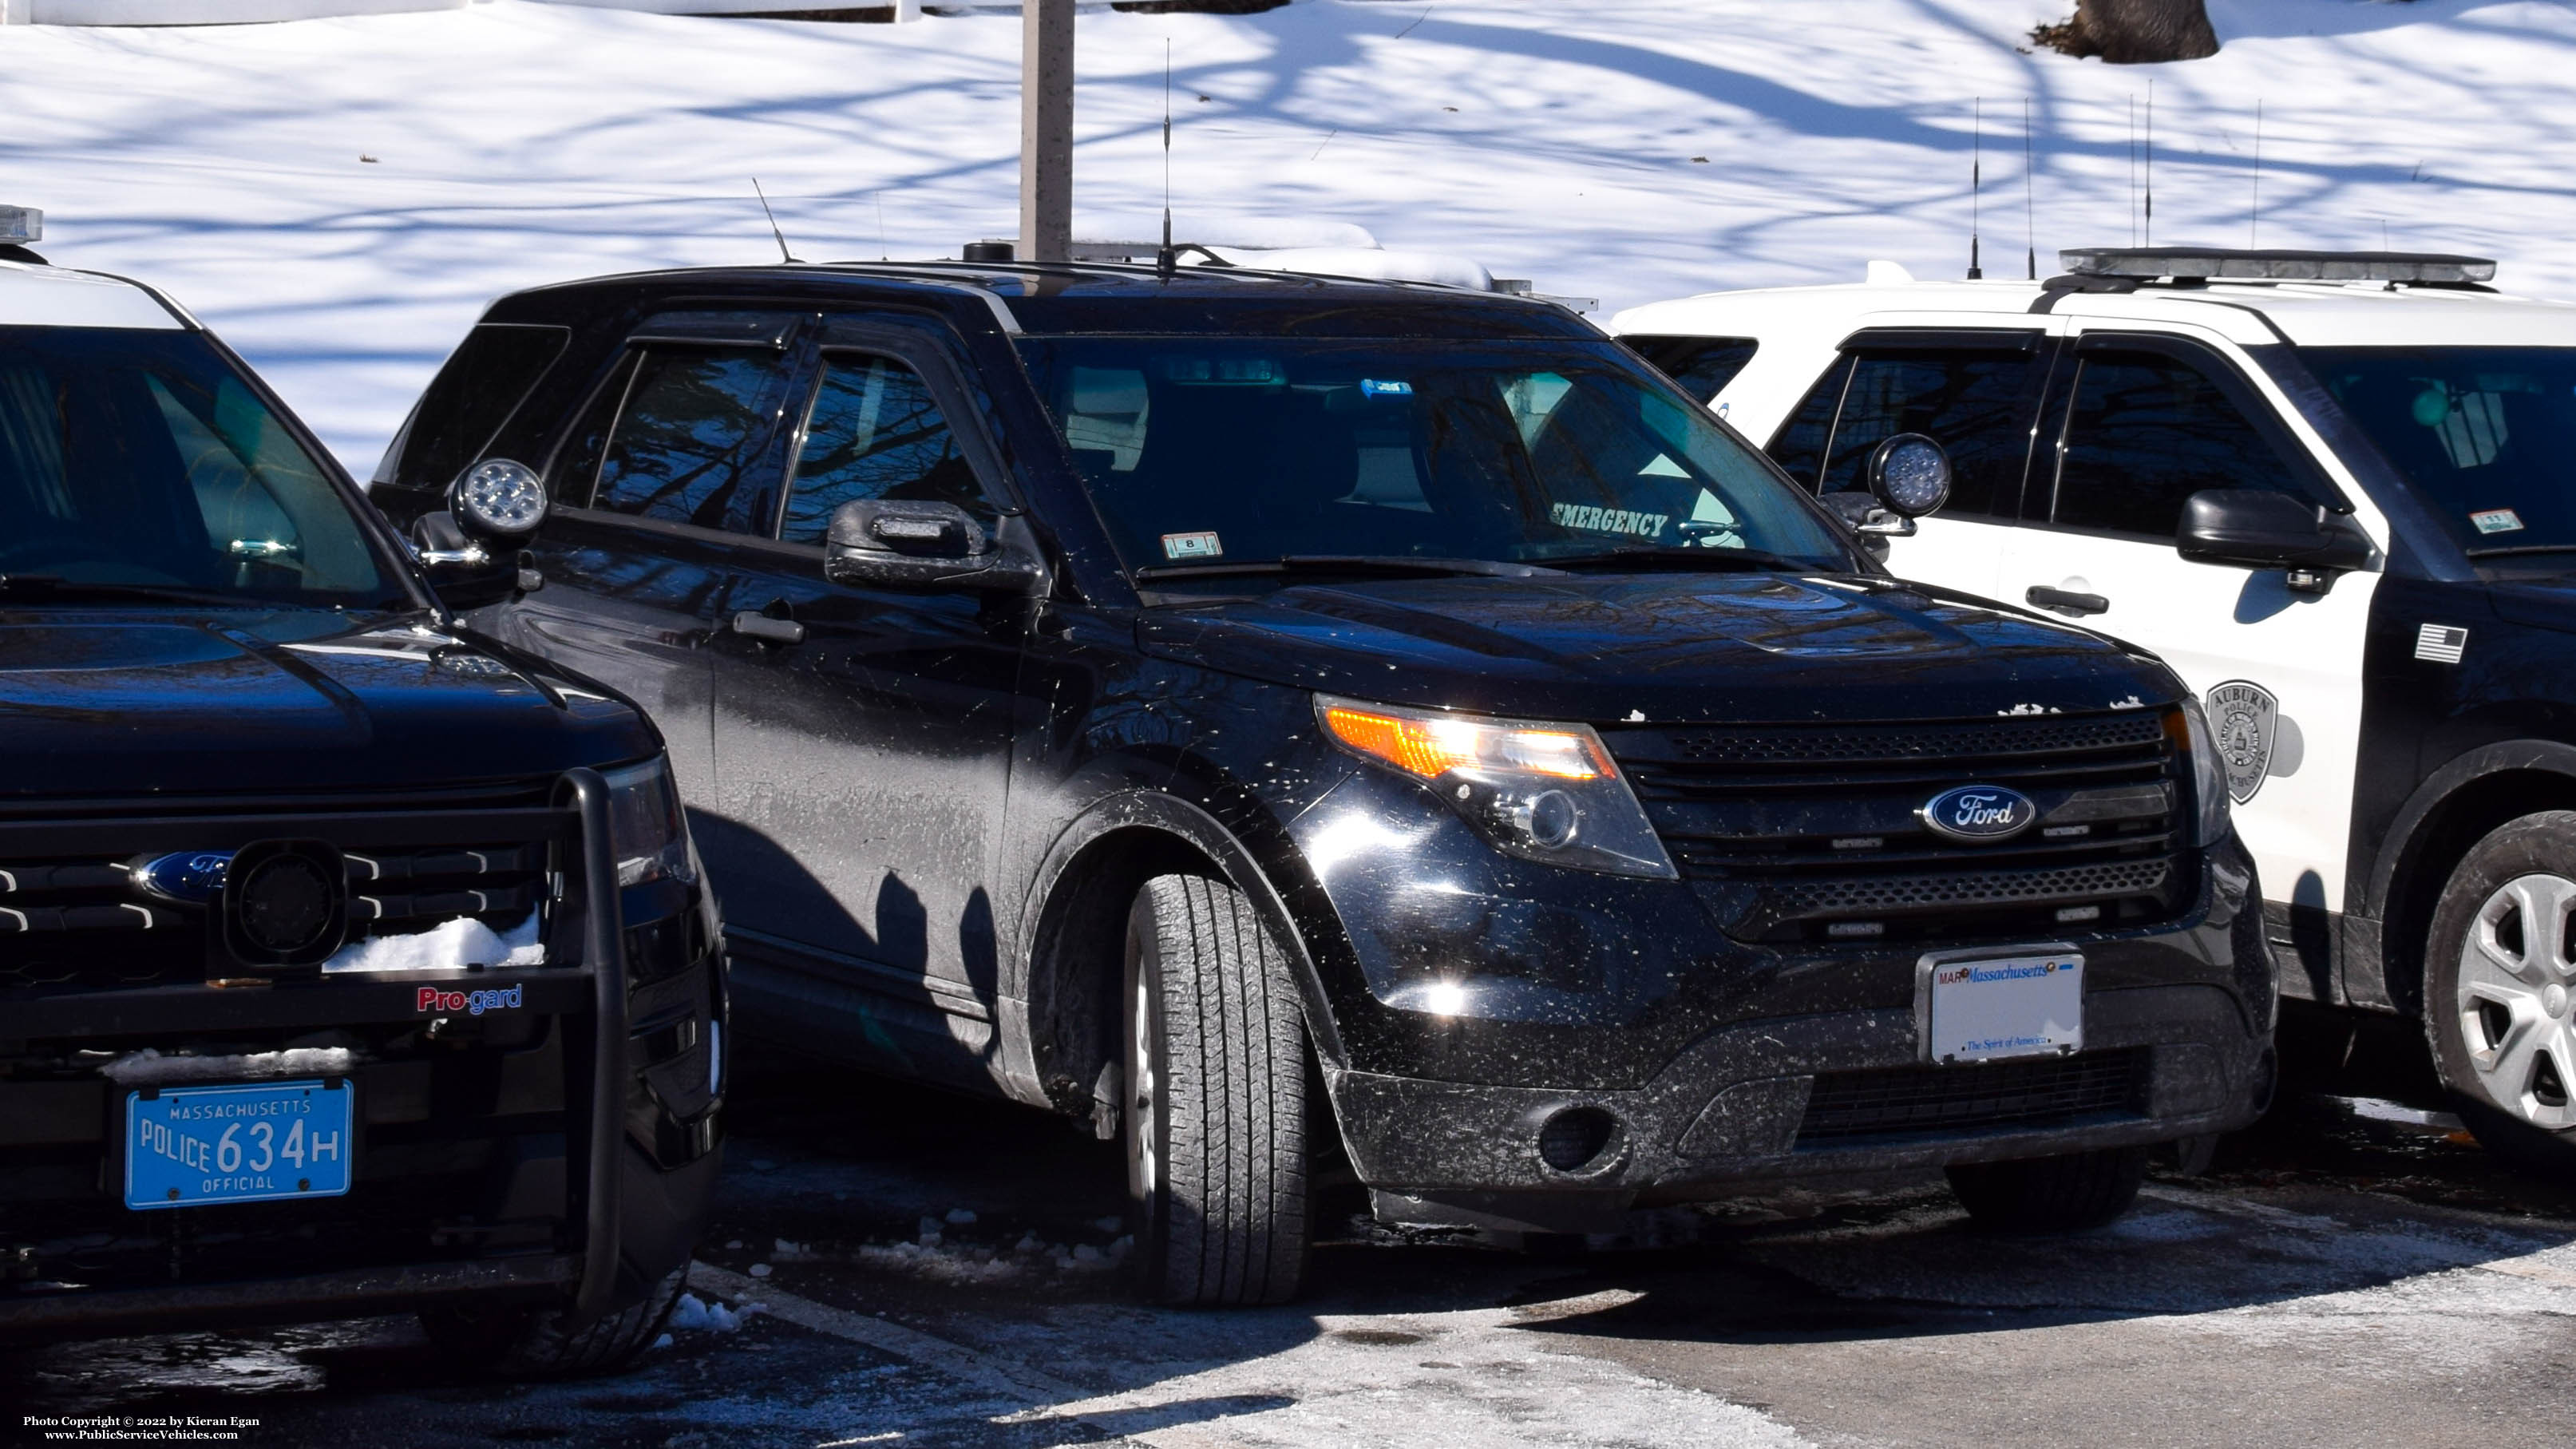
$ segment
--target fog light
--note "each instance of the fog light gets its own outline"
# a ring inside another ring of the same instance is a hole
[[[1562,1173],[1578,1173],[1602,1165],[1615,1154],[1621,1134],[1618,1118],[1597,1107],[1574,1107],[1557,1111],[1541,1125],[1537,1144],[1540,1157],[1548,1166]]]

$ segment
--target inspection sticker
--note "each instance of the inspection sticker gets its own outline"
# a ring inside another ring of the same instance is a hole
[[[2507,508],[2473,512],[2468,516],[2480,534],[2492,534],[2523,530],[2525,526],[2514,509]]]
[[[1219,535],[1215,530],[1162,534],[1160,541],[1166,558],[1175,561],[1219,558],[1223,551]]]

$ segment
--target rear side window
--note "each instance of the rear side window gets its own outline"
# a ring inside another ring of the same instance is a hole
[[[473,329],[430,384],[405,432],[396,474],[405,486],[442,489],[479,458],[528,393],[566,347],[570,329],[551,326],[482,323]]]
[[[1693,396],[1704,402],[1712,400],[1753,358],[1759,345],[1756,339],[1745,338],[1636,335],[1621,339]]]
[[[784,514],[780,537],[790,542],[819,543],[825,539],[833,511],[851,501],[900,500],[947,502],[961,507],[990,530],[997,520],[926,382],[908,365],[883,355],[829,354],[810,408]]]
[[[2182,360],[2157,354],[2106,351],[2085,354],[2071,401],[2052,521],[2072,528],[2169,540],[2175,535],[2184,501],[2203,489],[2263,490],[2310,496],[2280,456],[2211,378]]]
[[[1954,467],[1954,490],[1943,514],[2010,518],[2017,514],[2031,431],[2032,389],[2039,363],[2035,352],[1962,349],[1858,354],[1833,432],[1822,492],[1866,488],[1863,472],[1869,452],[1889,436],[1918,432],[1936,439],[1949,451]]]
[[[655,345],[642,350],[600,456],[592,508],[733,532],[765,531],[764,504],[775,490],[762,465],[784,393],[782,359],[768,350]]]

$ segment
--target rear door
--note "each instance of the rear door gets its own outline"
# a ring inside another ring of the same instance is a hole
[[[2205,703],[2226,756],[2238,828],[2257,860],[2268,899],[2299,908],[2303,931],[2323,931],[2325,909],[2340,904],[2357,749],[2362,645],[2376,572],[2343,574],[2326,594],[2294,592],[2285,571],[2189,563],[2173,545],[2185,499],[2203,489],[2263,489],[2342,509],[2347,501],[2250,378],[2216,347],[2185,335],[2095,330],[2074,338],[2051,392],[2043,454],[2032,475],[2025,526],[2008,531],[1998,592],[2148,648],[2162,656]],[[2322,940],[2302,940],[2302,977],[2284,984],[2294,994],[2328,997]],[[2384,547],[2385,527],[2367,513],[2357,519]],[[2276,909],[2276,929],[2292,918]]]
[[[1865,330],[1846,342],[1842,358],[1818,382],[1771,442],[1768,452],[1794,476],[1819,493],[1866,489],[1865,460],[1878,443],[1898,433],[1922,433],[1940,441],[1952,456],[1956,477],[1952,500],[1937,514],[1919,521],[1916,537],[1892,540],[1887,564],[1897,575],[1982,596],[1994,596],[2003,544],[2018,513],[2052,344],[2042,328],[1950,329],[1888,328]]]

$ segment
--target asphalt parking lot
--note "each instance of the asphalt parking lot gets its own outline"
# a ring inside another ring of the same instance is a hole
[[[0,1357],[12,1431],[41,1443],[29,1416],[194,1416],[255,1421],[240,1442],[265,1445],[1014,1446],[1123,1441],[1184,1446],[2317,1444],[2500,1445],[2563,1441],[2576,1386],[2576,1190],[2505,1174],[2440,1118],[2402,1050],[2325,1032],[2303,1040],[2307,1088],[2197,1179],[2162,1172],[2127,1219],[2098,1232],[2035,1241],[1973,1234],[1937,1186],[1852,1201],[1781,1201],[1655,1223],[1645,1242],[1494,1247],[1394,1243],[1357,1231],[1317,1253],[1312,1294],[1294,1308],[1234,1313],[1149,1311],[1122,1298],[1119,1167],[1112,1151],[1038,1115],[816,1069],[769,1067],[739,1084],[728,1193],[671,1340],[626,1376],[551,1387],[464,1381],[442,1372],[407,1319],[62,1346]]]

